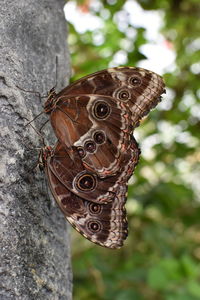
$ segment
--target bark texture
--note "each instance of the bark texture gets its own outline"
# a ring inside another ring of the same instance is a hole
[[[40,112],[45,99],[41,99],[35,94],[22,91],[17,86],[27,90],[37,91],[44,95],[51,88],[55,86],[56,76],[56,55],[58,59],[58,67],[57,90],[65,86],[69,76],[69,62],[66,44],[67,30],[63,12],[64,0],[20,0],[16,1],[8,0],[2,0],[0,10],[0,70],[1,136],[0,151],[1,155],[0,178],[1,182],[0,209],[0,227],[1,249],[0,253],[1,277],[0,300],[21,299],[38,299],[71,299],[71,273],[69,243],[66,221],[48,191],[44,173],[33,169],[37,162],[38,150],[42,145],[40,138],[30,125],[25,128],[25,124]],[[50,125],[44,127],[44,135],[48,144],[54,143],[55,139]],[[49,117],[43,115],[31,124],[37,128]]]

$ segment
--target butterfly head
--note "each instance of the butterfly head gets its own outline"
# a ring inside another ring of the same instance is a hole
[[[48,157],[52,156],[53,151],[51,147],[50,146],[46,146],[40,150],[38,161],[38,165],[40,170],[43,171],[46,165],[46,164]]]
[[[55,87],[53,87],[49,92],[47,98],[47,99],[44,105],[44,110],[46,114],[47,112],[47,114],[51,112],[56,104],[57,100],[57,95],[55,91]]]

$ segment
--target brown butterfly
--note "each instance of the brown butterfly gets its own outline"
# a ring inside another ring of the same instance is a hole
[[[95,243],[108,248],[120,248],[127,236],[128,232],[128,228],[125,205],[127,192],[127,182],[132,174],[135,167],[138,162],[140,151],[135,140],[131,138],[131,149],[132,153],[131,158],[127,163],[123,165],[122,172],[118,177],[114,176],[115,180],[113,188],[113,197],[111,202],[109,198],[104,204],[96,202],[96,199],[89,199],[94,195],[101,192],[100,187],[104,187],[110,186],[110,178],[99,179],[95,174],[88,171],[81,171],[84,165],[75,164],[79,162],[73,159],[77,156],[76,150],[67,151],[65,146],[58,142],[54,148],[46,147],[42,149],[40,157],[41,164],[45,169],[51,191],[58,205],[71,225],[86,238]],[[87,177],[89,178],[81,183],[81,179],[73,174],[75,173],[83,175],[83,179]],[[95,186],[90,180],[93,175],[96,181]],[[73,175],[76,180],[72,180]],[[90,184],[85,185],[86,181]]]
[[[50,114],[51,123],[57,137],[67,148],[76,147],[85,167],[86,168],[93,171],[102,178],[113,175],[123,167],[123,155],[127,152],[130,147],[130,138],[133,133],[134,128],[138,126],[141,119],[144,116],[161,100],[161,94],[164,93],[164,85],[162,77],[152,72],[140,68],[126,67],[119,67],[101,71],[85,77],[75,82],[64,89],[60,93],[56,94],[54,89],[51,90],[44,109],[46,113]]]
[[[59,142],[53,149],[44,148],[41,154],[52,193],[62,211],[70,223],[86,238],[102,246],[113,248],[120,248],[127,235],[127,226],[125,206],[128,180],[133,172],[138,161],[140,152],[137,144],[133,137],[133,130],[138,126],[140,121],[161,99],[161,94],[165,92],[163,78],[154,73],[140,68],[126,67],[121,67],[101,71],[83,78],[70,85],[57,94],[53,88],[50,92],[44,110],[50,117],[51,123]]]

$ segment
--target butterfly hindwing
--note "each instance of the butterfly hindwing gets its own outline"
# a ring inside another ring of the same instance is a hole
[[[113,201],[106,204],[98,204],[79,197],[68,190],[51,171],[52,170],[48,169],[48,178],[51,191],[58,205],[69,222],[78,232],[91,241],[102,246],[110,248],[120,248],[122,245],[128,234],[125,205],[126,195],[126,185],[120,186],[120,188],[117,192]]]

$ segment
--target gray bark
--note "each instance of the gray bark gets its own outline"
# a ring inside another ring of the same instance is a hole
[[[56,56],[58,56],[58,90],[66,85],[69,74],[69,62],[66,44],[67,34],[66,23],[63,12],[64,0],[20,0],[16,1],[8,0],[1,0],[0,13],[0,85],[1,117],[1,137],[0,150],[1,155],[0,178],[1,183],[0,214],[0,227],[1,249],[0,253],[1,275],[0,300],[22,299],[29,299],[71,299],[71,271],[67,225],[64,217],[54,202],[48,191],[45,174],[33,169],[37,162],[38,150],[42,145],[40,137],[30,126],[24,127],[27,122],[26,118],[30,120],[40,112],[45,99],[41,99],[35,94],[22,91],[17,86],[27,90],[37,91],[44,95],[51,88],[55,85],[56,77]],[[43,130],[46,140],[50,145],[56,141],[51,128],[48,124]],[[37,128],[49,117],[43,115],[31,124]]]

